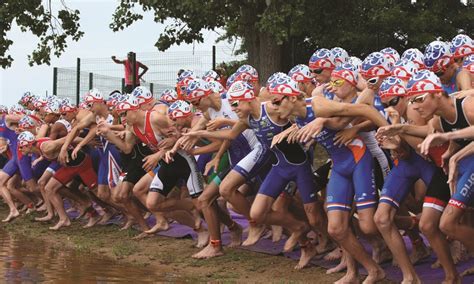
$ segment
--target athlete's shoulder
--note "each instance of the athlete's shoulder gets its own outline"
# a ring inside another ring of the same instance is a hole
[[[462,103],[463,109],[463,111],[470,125],[474,125],[474,97],[472,96],[468,96],[463,99],[463,105]]]

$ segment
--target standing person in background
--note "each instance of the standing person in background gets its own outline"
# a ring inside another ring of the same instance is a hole
[[[125,76],[124,74],[125,81],[125,85],[124,92],[130,94],[136,86],[140,86],[140,81],[143,75],[148,71],[148,67],[135,59],[135,74],[133,74],[133,52],[128,52],[126,60],[118,60],[114,55],[110,58],[117,64],[123,64],[125,69]],[[140,68],[143,70],[139,73]],[[134,81],[134,75],[136,79],[134,83]]]

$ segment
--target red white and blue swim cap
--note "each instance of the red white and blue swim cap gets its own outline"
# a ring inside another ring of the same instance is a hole
[[[426,70],[421,70],[416,73],[413,76],[409,81],[407,85],[407,95],[410,96],[428,92],[433,93],[442,92],[443,90],[442,85],[440,80],[432,71]]]

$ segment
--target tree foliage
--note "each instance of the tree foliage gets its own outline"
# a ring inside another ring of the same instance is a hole
[[[79,30],[79,11],[69,9],[63,4],[62,8],[57,13],[53,13],[51,7],[51,0],[45,2],[41,0],[3,0],[0,9],[0,31],[1,35],[0,44],[0,67],[5,68],[10,66],[14,59],[8,54],[8,50],[14,42],[7,37],[7,33],[15,22],[23,32],[29,31],[39,39],[39,43],[28,57],[29,64],[49,64],[52,53],[58,57],[62,54],[67,46],[66,42],[69,38],[77,42],[83,36],[83,32]]]
[[[139,0],[135,3],[124,1],[117,7],[111,27],[114,31],[124,29],[135,21],[141,19],[138,6],[145,11],[153,11],[156,22],[163,23],[167,18],[173,20],[158,37],[156,47],[163,51],[175,44],[197,42],[203,42],[203,30],[224,29],[226,33],[220,38],[224,40],[238,37],[243,40],[243,49],[248,52],[250,62],[260,69],[269,64],[284,71],[297,63],[305,63],[315,48],[341,46],[353,55],[364,56],[373,51],[390,46],[401,52],[409,47],[419,47],[422,51],[426,44],[436,39],[449,40],[460,31],[472,35],[474,20],[473,4],[466,6],[458,1],[432,0],[418,0],[414,5],[408,0],[395,1],[391,0],[356,0],[352,1],[334,0],[330,1],[322,0],[212,0],[205,1],[191,0]],[[275,56],[268,56],[272,52]]]

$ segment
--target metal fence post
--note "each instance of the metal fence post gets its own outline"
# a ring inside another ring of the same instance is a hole
[[[53,69],[53,95],[57,96],[57,83],[58,69],[59,68],[55,67]]]
[[[215,70],[216,68],[216,47],[214,44],[212,47],[212,70]]]
[[[93,88],[93,74],[91,71],[89,74],[89,90]]]
[[[131,68],[133,81],[133,87],[134,89],[137,85],[137,81],[136,72],[137,72],[136,67],[136,53],[134,52],[132,52],[132,60],[131,64],[132,64]]]
[[[124,92],[125,94],[125,78],[122,78],[121,82],[122,84],[121,89],[123,94]]]
[[[150,83],[150,91],[153,95],[154,84],[152,83]]]
[[[77,58],[76,76],[76,104],[79,105],[80,99],[80,62],[81,62],[80,58]]]

